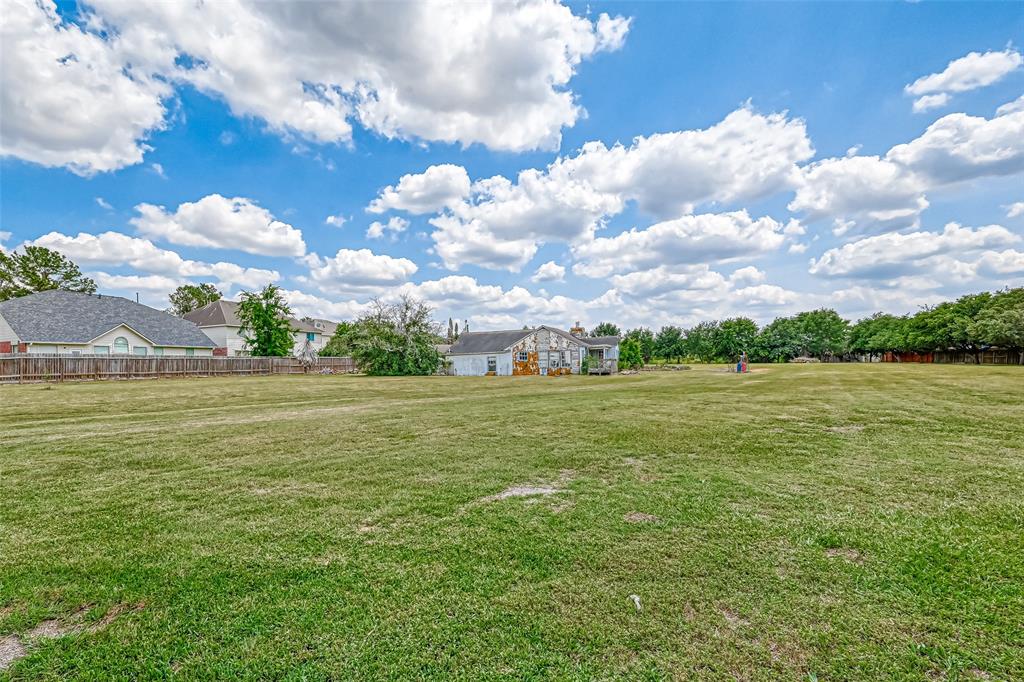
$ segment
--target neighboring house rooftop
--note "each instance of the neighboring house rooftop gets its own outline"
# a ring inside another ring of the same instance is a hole
[[[0,302],[0,314],[22,342],[84,344],[121,325],[126,325],[156,346],[212,348],[216,345],[193,323],[147,306],[119,297],[50,290]]]
[[[323,319],[315,318],[311,320],[311,324],[319,331],[326,336],[333,336],[336,332],[339,325],[337,323]]]
[[[237,315],[238,301],[218,300],[184,315],[184,319],[188,320],[201,327],[222,326],[241,327],[242,323]],[[317,327],[310,323],[293,318],[288,318],[293,331],[304,332],[316,332],[327,333],[322,329]]]

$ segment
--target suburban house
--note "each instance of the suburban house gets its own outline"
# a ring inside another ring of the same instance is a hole
[[[50,290],[0,302],[0,353],[35,353],[81,355],[86,354],[152,356],[212,356],[215,343],[191,322],[121,297]]]
[[[580,373],[582,356],[586,355],[591,364],[590,373],[612,373],[617,370],[618,337],[593,338],[594,345],[580,335],[543,325],[538,327],[516,330],[462,333],[447,351],[446,357],[450,364],[450,373],[461,376],[560,375]],[[593,363],[596,358],[599,364],[596,372]]]
[[[186,314],[184,318],[196,325],[212,339],[216,345],[218,355],[236,356],[249,354],[245,348],[245,340],[240,334],[241,322],[237,315],[238,301],[219,300]],[[325,320],[315,320],[311,323],[290,317],[289,320],[294,338],[293,353],[301,352],[307,340],[318,353],[327,345],[337,326]]]

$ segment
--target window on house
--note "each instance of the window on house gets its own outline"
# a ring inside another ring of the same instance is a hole
[[[308,332],[307,331],[306,336],[307,341],[313,342],[315,339],[315,332]]]
[[[528,362],[529,358],[529,353],[525,351],[521,351],[517,353],[517,362],[523,363]]]
[[[93,353],[97,355],[110,355],[110,346],[93,346]]]
[[[133,354],[137,356],[147,356],[147,348],[142,346],[134,346],[133,349]]]
[[[153,352],[154,356],[163,356],[165,350],[161,347],[154,347]]]
[[[558,351],[553,351],[549,353],[549,368],[553,369],[557,369],[561,366],[560,363],[560,355]]]
[[[193,357],[195,354],[195,349],[193,348],[186,348],[185,351],[185,356],[189,357]]]
[[[487,373],[496,373],[496,356],[488,356],[487,359]]]
[[[114,341],[113,345],[114,353],[121,354],[127,354],[129,351],[129,345],[128,340],[124,337],[117,337]]]

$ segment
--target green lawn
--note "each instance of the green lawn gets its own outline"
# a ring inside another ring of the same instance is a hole
[[[26,654],[0,674],[15,679],[409,679],[1024,679],[1024,369],[1018,367],[809,365],[761,367],[742,377],[715,367],[623,377],[420,378],[282,377],[0,387],[0,635],[17,634]],[[514,486],[548,486],[553,494],[521,497],[500,495]],[[27,635],[47,619],[60,636]]]

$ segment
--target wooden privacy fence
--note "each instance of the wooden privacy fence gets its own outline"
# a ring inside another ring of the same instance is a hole
[[[959,351],[939,351],[923,353],[910,352],[896,353],[885,353],[882,357],[882,362],[921,363],[950,364],[975,364],[1012,365],[1022,364],[1020,353],[1015,350],[1003,349],[989,349],[976,354]]]
[[[298,359],[289,357],[245,357],[125,356],[26,354],[0,355],[0,383],[22,383],[191,377],[240,376],[307,373]],[[347,357],[327,357],[318,359],[318,364],[309,369],[308,373],[349,373],[357,370],[354,361]]]

